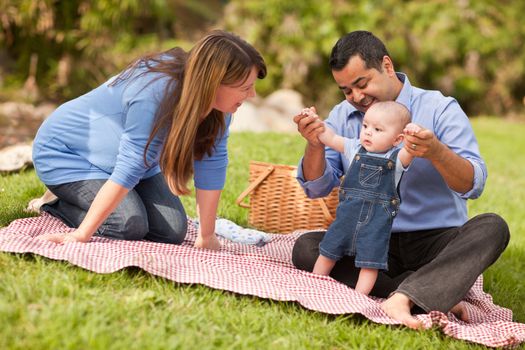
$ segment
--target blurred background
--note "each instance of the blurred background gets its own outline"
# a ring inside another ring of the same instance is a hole
[[[220,28],[235,32],[252,44],[263,54],[268,66],[268,78],[257,83],[258,94],[263,98],[280,89],[290,89],[301,95],[303,105],[315,105],[323,116],[343,97],[333,80],[327,64],[329,53],[338,38],[349,31],[363,29],[372,31],[386,43],[397,70],[407,73],[413,85],[425,88],[441,90],[444,94],[456,97],[469,116],[487,115],[525,120],[523,116],[525,100],[525,38],[525,1],[485,0],[479,1],[449,0],[406,1],[402,0],[333,0],[329,1],[297,0],[0,0],[0,148],[32,138],[38,125],[58,104],[88,91],[118,72],[134,59],[144,54],[177,46],[187,49],[209,29]]]

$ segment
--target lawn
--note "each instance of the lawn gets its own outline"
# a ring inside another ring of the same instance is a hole
[[[268,349],[475,349],[484,347],[448,338],[438,330],[417,332],[400,327],[375,324],[358,315],[331,316],[307,310],[295,303],[281,302],[238,295],[197,285],[185,285],[152,276],[138,269],[128,269],[107,275],[92,273],[67,263],[50,260],[36,255],[0,253],[0,349]],[[515,321],[525,323],[525,224],[522,219],[525,208],[525,177],[522,173],[525,162],[525,125],[489,118],[476,118],[473,122],[481,149],[489,169],[489,177],[484,194],[469,204],[470,216],[485,212],[495,212],[506,218],[511,230],[511,242],[505,253],[485,274],[485,290],[493,296],[495,303],[513,309]],[[297,135],[232,133],[230,140],[230,162],[227,185],[223,193],[219,215],[243,225],[247,225],[247,210],[235,205],[235,199],[247,185],[249,159],[295,165],[304,148],[304,141]],[[23,173],[0,176],[0,226],[4,226],[14,219],[27,216],[23,209],[29,199],[44,191],[33,170],[29,169]],[[193,197],[182,199],[189,213],[194,216]]]

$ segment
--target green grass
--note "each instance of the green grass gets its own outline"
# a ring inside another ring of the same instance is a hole
[[[418,333],[401,327],[375,324],[358,315],[331,316],[307,310],[295,303],[279,302],[234,294],[197,285],[184,285],[153,276],[137,269],[128,269],[107,275],[95,274],[64,262],[53,261],[36,255],[0,253],[0,349],[268,349],[480,349],[484,347],[452,339],[434,329]],[[498,119],[480,118],[473,121],[481,149],[489,167],[489,179],[483,197],[470,203],[470,215],[486,212],[497,212],[506,219],[511,229],[511,242],[505,253],[485,274],[485,290],[493,296],[496,303],[514,310],[514,321],[525,323],[525,271],[525,224],[522,219],[525,209],[524,142],[525,125],[508,123]],[[305,145],[300,136],[243,133],[232,134],[230,142],[230,164],[227,184],[218,214],[242,225],[247,225],[247,210],[236,206],[234,200],[247,185],[249,159],[296,165]],[[0,226],[4,226],[14,219],[27,216],[23,209],[29,199],[41,193],[44,188],[38,181],[32,169],[22,173],[0,176]],[[192,198],[183,198],[190,215],[194,215],[194,202]]]

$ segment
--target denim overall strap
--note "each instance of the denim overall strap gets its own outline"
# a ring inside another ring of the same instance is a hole
[[[397,157],[400,149],[396,149],[391,153],[389,158],[384,158],[377,156],[366,154],[366,150],[361,146],[355,156],[348,170],[340,187],[340,195],[352,195],[369,200],[390,202],[396,209],[395,217],[400,204],[400,199],[395,181],[395,170]]]

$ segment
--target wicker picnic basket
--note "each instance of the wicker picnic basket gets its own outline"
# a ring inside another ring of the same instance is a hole
[[[326,229],[335,217],[335,213],[338,202],[337,187],[326,198],[311,199],[307,197],[296,179],[297,167],[254,161],[250,161],[249,185],[237,198],[236,203],[242,207],[250,208],[248,222],[252,227],[266,232],[279,233],[289,233],[299,230],[305,230]],[[250,194],[249,204],[245,204],[242,200]]]

